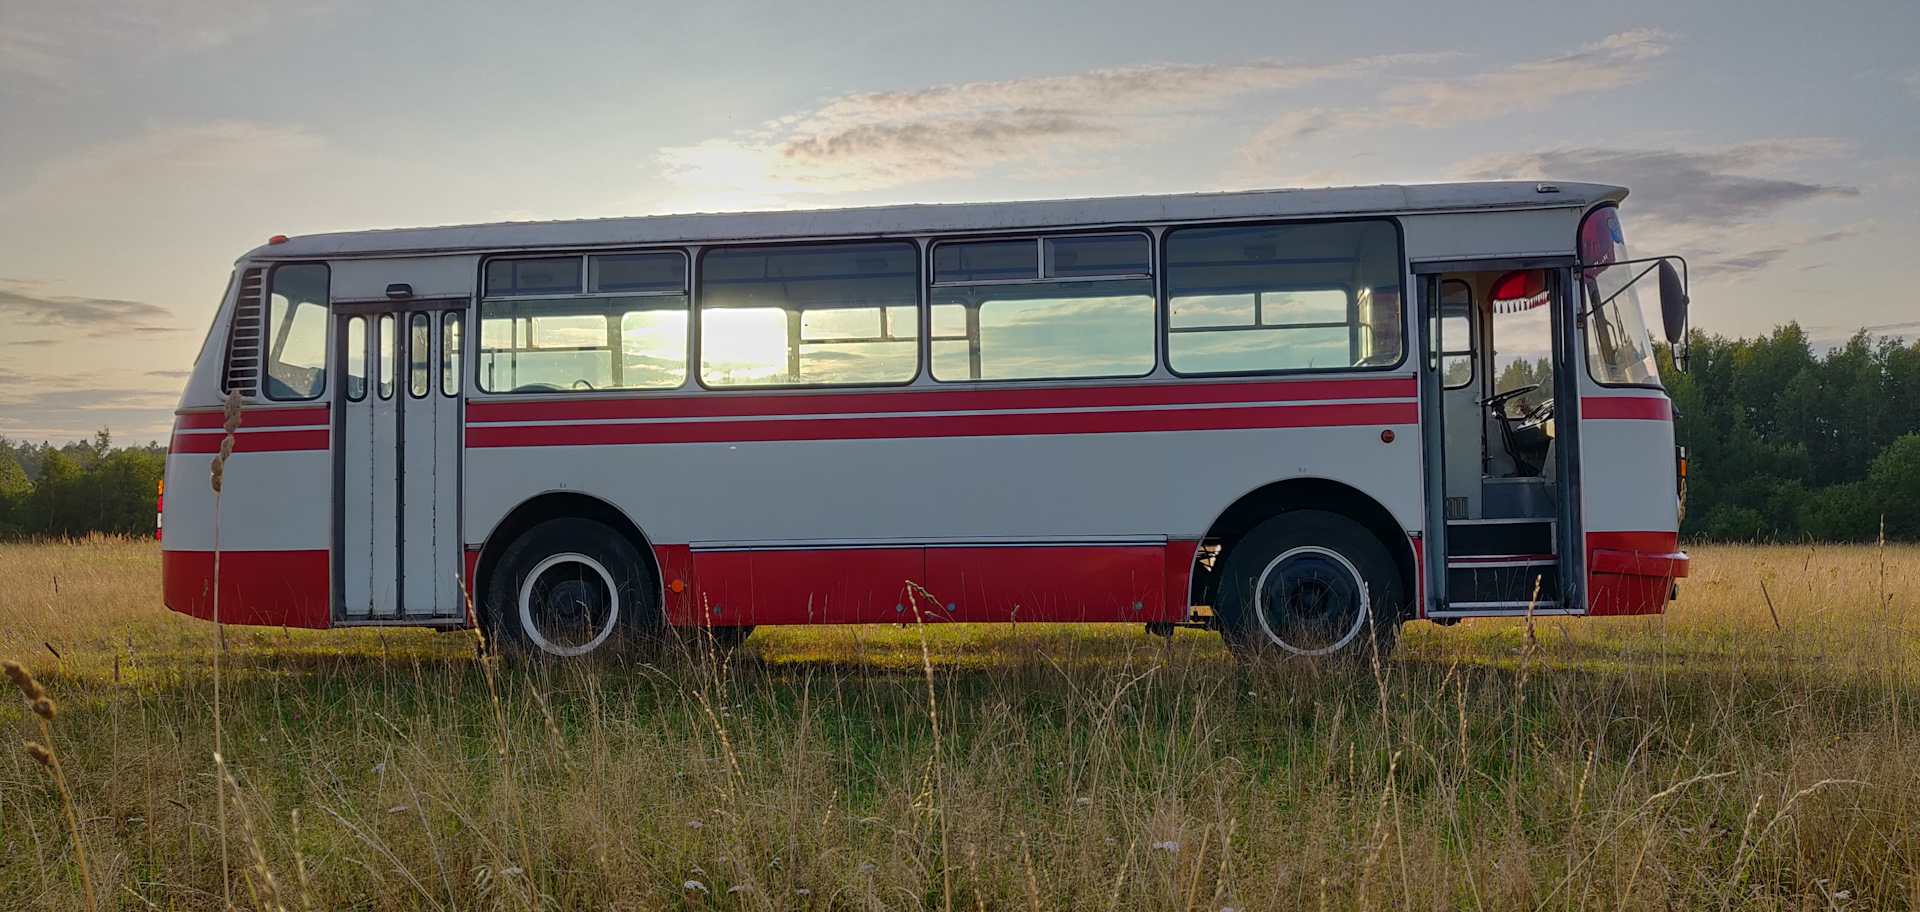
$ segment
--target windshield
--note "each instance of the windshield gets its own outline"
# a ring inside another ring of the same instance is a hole
[[[1619,266],[1630,259],[1624,241],[1616,208],[1609,206],[1589,214],[1581,227],[1579,248],[1588,366],[1593,379],[1603,384],[1656,386],[1660,384],[1651,338],[1641,311],[1635,279],[1650,271],[1649,264]]]

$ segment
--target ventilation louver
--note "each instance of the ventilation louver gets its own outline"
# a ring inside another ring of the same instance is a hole
[[[243,272],[238,291],[238,297],[230,332],[223,377],[223,392],[238,392],[247,396],[256,395],[259,389],[263,349],[264,268],[249,268]]]

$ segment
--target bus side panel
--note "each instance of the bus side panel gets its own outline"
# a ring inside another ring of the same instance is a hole
[[[914,619],[908,588],[924,579],[924,556],[921,548],[870,548],[866,549],[775,549],[751,551],[696,551],[692,554],[698,611],[694,624],[721,626],[775,624],[900,622]],[[922,601],[922,611],[931,608]]]
[[[325,550],[274,551],[222,551],[219,557],[219,619],[220,623],[325,629],[330,626],[329,555]],[[168,609],[202,619],[215,620],[212,594],[216,555],[209,551],[164,551],[162,557],[163,595]]]
[[[970,622],[1152,622],[1186,620],[1185,600],[1171,613],[1166,596],[1165,545],[1089,545],[1085,546],[938,547],[927,549],[928,589],[952,620]]]
[[[1588,572],[1588,614],[1593,615],[1659,614],[1666,609],[1676,579],[1686,575],[1688,561],[1678,548],[1678,504],[1672,409],[1666,396],[1657,390],[1604,388],[1583,377],[1581,407],[1582,477]]]
[[[245,410],[223,476],[223,491],[217,503],[210,482],[211,466],[225,435],[219,410],[191,410],[178,416],[167,459],[162,572],[164,598],[169,609],[211,619],[216,526],[220,560],[220,622],[325,628],[331,625],[330,591],[331,467],[327,405]]]
[[[709,551],[833,551],[832,561],[792,567],[798,573],[820,568],[828,580],[774,597],[779,608],[760,623],[824,620],[805,600],[848,573],[887,582],[867,584],[882,609],[909,573],[874,554],[927,547],[927,583],[940,600],[962,602],[940,590],[961,583],[996,587],[978,608],[994,617],[1041,594],[1069,619],[1183,620],[1193,545],[1231,503],[1266,484],[1298,476],[1350,484],[1382,503],[1408,531],[1420,529],[1424,496],[1413,380],[1389,377],[1236,383],[1226,392],[1183,385],[983,391],[979,397],[954,397],[950,391],[890,394],[884,404],[837,393],[512,403],[480,401],[469,405],[466,502],[467,542],[478,546],[514,507],[546,491],[575,491],[601,498],[631,517],[657,549],[673,622],[706,623],[687,596],[672,593],[673,579],[708,598],[721,573],[734,604],[737,580],[748,580],[759,602],[764,576],[752,560],[705,559]],[[998,551],[991,573],[969,569],[949,549]],[[690,547],[699,580],[671,568],[676,549]],[[1096,559],[1063,563],[1042,553],[1066,546]],[[835,567],[833,563],[877,561],[870,570]],[[1033,547],[1033,560],[1006,549]]]

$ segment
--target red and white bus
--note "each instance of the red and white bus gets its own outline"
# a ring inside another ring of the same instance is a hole
[[[763,624],[1032,621],[1211,626],[1245,650],[1318,655],[1389,647],[1400,622],[1514,614],[1612,615],[1660,613],[1688,567],[1677,541],[1683,471],[1639,299],[1656,295],[1670,342],[1685,336],[1684,280],[1668,259],[1629,260],[1611,185],[1502,182],[498,224],[280,237],[243,256],[180,402],[168,460],[163,541],[167,606],[211,618],[217,519],[221,622],[296,627],[487,625],[505,641],[557,656],[581,656],[670,627],[700,627],[733,642]],[[221,403],[235,391],[245,400],[220,506],[205,479],[223,438]]]

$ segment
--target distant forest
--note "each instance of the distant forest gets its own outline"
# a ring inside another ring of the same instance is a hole
[[[1689,373],[1680,374],[1662,357],[1663,378],[1675,402],[1677,441],[1689,450],[1689,495],[1682,530],[1684,536],[1722,540],[1869,541],[1879,537],[1882,519],[1889,539],[1920,540],[1920,345],[1858,333],[1843,347],[1815,356],[1803,329],[1793,322],[1762,338],[1736,340],[1694,333]]]
[[[0,437],[0,538],[74,537],[94,532],[152,536],[156,527],[156,493],[164,471],[165,447],[155,443],[134,447],[114,448],[109,430],[102,430],[91,440],[54,447],[49,444],[14,443]]]
[[[1884,530],[1889,539],[1920,540],[1920,345],[1859,333],[1844,346],[1816,355],[1802,327],[1789,323],[1763,338],[1735,339],[1695,332],[1689,373],[1677,373],[1664,350],[1661,359],[1664,380],[1676,403],[1678,443],[1688,448],[1690,477],[1683,536],[1719,540],[1872,541]],[[157,444],[117,449],[105,429],[92,440],[61,446],[17,444],[0,437],[0,538],[80,536],[92,532],[150,535],[155,527],[155,493],[163,472],[165,449]],[[1508,371],[1538,374],[1545,365],[1515,364]]]

